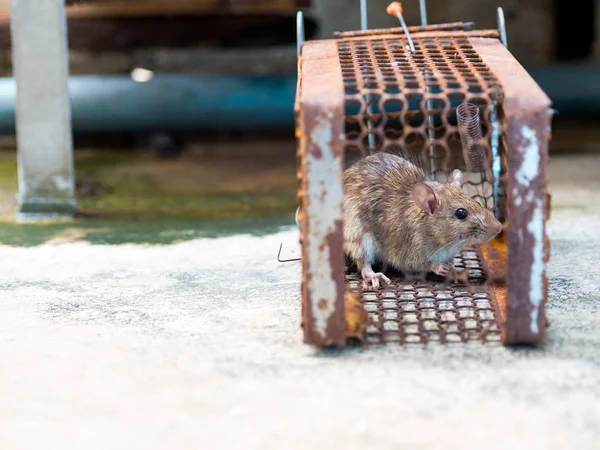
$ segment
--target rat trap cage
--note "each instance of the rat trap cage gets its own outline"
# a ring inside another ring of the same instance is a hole
[[[552,112],[549,99],[507,49],[498,30],[474,31],[469,23],[336,33],[333,39],[303,42],[299,55],[299,75],[296,104],[299,192],[299,221],[302,252],[302,323],[305,343],[317,346],[345,345],[355,337],[364,344],[401,343],[500,342],[506,344],[537,344],[546,342],[548,324],[546,318],[547,279],[545,268],[549,258],[549,242],[544,231],[550,207],[546,175],[547,156]],[[434,180],[445,181],[455,168],[464,171],[464,192],[493,211],[504,225],[503,233],[493,241],[478,248],[465,248],[454,261],[457,271],[463,272],[463,282],[450,283],[431,274],[416,276],[386,273],[393,282],[377,290],[364,289],[357,269],[347,267],[343,247],[343,171],[354,161],[371,153],[398,150],[418,156],[423,168]]]

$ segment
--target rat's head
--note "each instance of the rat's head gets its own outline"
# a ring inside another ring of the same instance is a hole
[[[416,184],[412,191],[412,197],[416,204],[426,216],[425,220],[430,236],[437,240],[439,245],[445,245],[462,241],[467,244],[474,245],[485,243],[496,237],[502,230],[502,225],[491,212],[469,197],[462,190],[462,173],[458,170],[454,170],[449,184],[445,184],[434,182],[424,182]]]

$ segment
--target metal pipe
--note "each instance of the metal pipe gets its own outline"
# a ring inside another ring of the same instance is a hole
[[[526,68],[529,73],[544,91],[552,101],[553,108],[561,114],[600,114],[600,80],[600,65],[596,65],[591,65],[547,66],[535,66]]]
[[[171,75],[156,75],[147,82],[137,82],[126,76],[74,76],[70,78],[68,84],[72,113],[72,124],[74,132],[110,132],[159,129],[168,130],[201,129],[263,129],[293,126],[294,120],[293,107],[297,80],[295,76],[241,77]],[[0,133],[11,134],[15,132],[15,84],[13,78],[0,78]]]
[[[70,76],[69,89],[74,132],[102,132],[162,129],[166,130],[205,129],[264,129],[276,127],[293,127],[294,121],[293,109],[297,79],[296,75],[257,77],[238,77],[175,75],[156,75],[146,83],[135,82],[128,76],[89,76]],[[554,108],[562,114],[600,114],[600,65],[583,66],[541,66],[527,67],[528,72],[552,100]],[[11,134],[15,133],[15,81],[11,78],[0,78],[0,134]],[[409,102],[408,111],[421,109],[418,102]],[[449,108],[455,108],[461,103],[452,101]]]

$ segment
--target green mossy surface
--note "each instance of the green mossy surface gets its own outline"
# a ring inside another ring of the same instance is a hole
[[[15,153],[9,152],[0,153],[0,202],[4,203],[3,214],[0,220],[0,244],[15,246],[36,246],[52,240],[69,241],[83,240],[96,244],[167,244],[191,239],[239,234],[261,235],[276,231],[283,226],[293,224],[296,205],[295,181],[290,164],[284,164],[274,171],[277,182],[270,184],[268,175],[257,173],[260,182],[252,181],[245,187],[244,183],[228,184],[226,173],[214,183],[215,173],[211,174],[213,182],[195,185],[195,181],[213,170],[210,163],[202,164],[189,158],[176,161],[160,161],[143,152],[122,151],[87,151],[76,153],[75,165],[78,188],[78,217],[70,221],[41,223],[15,223],[11,213],[12,209],[5,204],[14,199],[17,188],[17,173]],[[220,161],[214,171],[225,171],[227,165]],[[281,176],[282,170],[292,173],[288,180]],[[174,171],[176,176],[165,175],[164,169]]]

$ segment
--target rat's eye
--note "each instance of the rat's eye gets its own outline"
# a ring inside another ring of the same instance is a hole
[[[464,220],[467,218],[468,214],[467,210],[463,208],[459,208],[455,211],[455,215],[458,219],[463,220]]]

